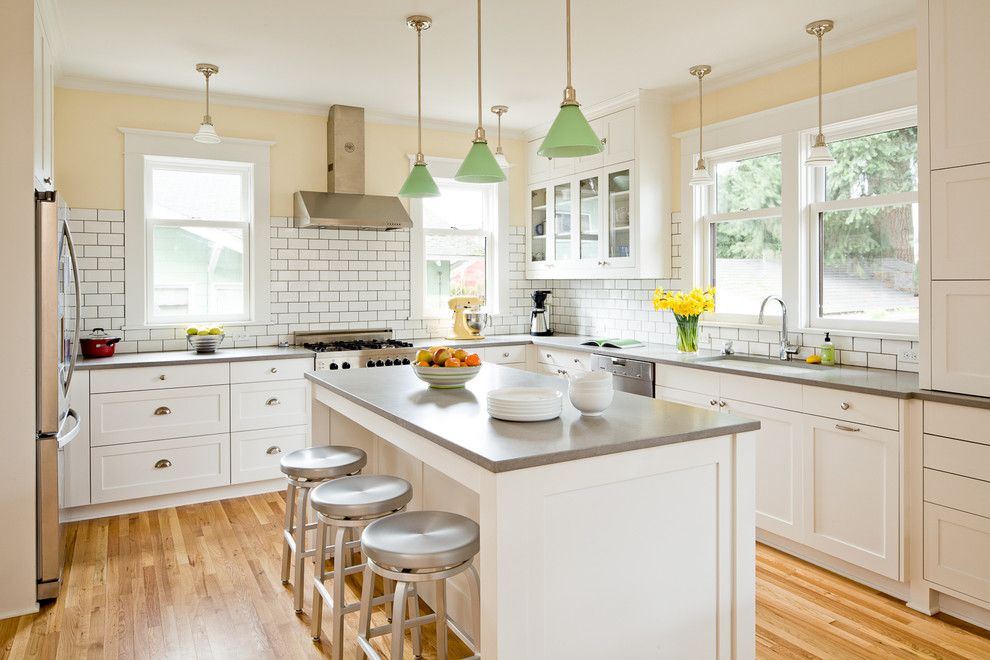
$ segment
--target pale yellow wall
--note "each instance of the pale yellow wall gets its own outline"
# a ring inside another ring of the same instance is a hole
[[[58,88],[56,92],[55,115],[57,186],[71,205],[83,208],[123,208],[123,136],[117,129],[121,127],[190,132],[201,122],[202,107],[199,103],[143,96],[86,91]],[[232,106],[214,105],[211,110],[218,132],[223,136],[269,140],[276,142],[271,153],[271,215],[288,216],[292,214],[292,194],[298,190],[326,190],[326,118],[321,116]],[[368,193],[394,195],[399,190],[408,172],[407,154],[416,152],[416,132],[413,126],[368,123],[366,127],[366,188]],[[502,140],[506,156],[516,167],[510,168],[510,223],[522,224],[526,193],[525,172],[525,144],[518,140]],[[424,150],[428,155],[462,158],[470,148],[471,132],[424,131]]]

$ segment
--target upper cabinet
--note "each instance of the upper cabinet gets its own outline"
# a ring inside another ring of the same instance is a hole
[[[545,159],[536,154],[543,135],[529,141],[528,179],[530,183],[527,234],[527,276],[536,279],[648,278],[669,276],[670,232],[670,155],[669,106],[660,100],[640,95],[622,105],[588,113],[590,125],[602,142],[603,152],[591,156],[568,159]]]
[[[55,68],[51,43],[40,12],[36,6],[35,11],[34,38],[34,91],[33,95],[34,113],[34,185],[37,190],[54,190],[53,138],[54,72]]]
[[[937,169],[990,162],[990,124],[987,120],[987,109],[990,105],[990,68],[980,64],[990,61],[990,41],[986,37],[986,26],[990,24],[990,4],[984,0],[928,0],[930,113],[931,169]]]

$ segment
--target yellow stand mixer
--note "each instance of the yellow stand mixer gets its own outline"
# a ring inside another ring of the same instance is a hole
[[[482,298],[474,296],[456,296],[449,299],[448,306],[453,312],[453,320],[451,333],[445,338],[453,340],[476,340],[483,339],[481,332],[487,325],[489,321],[489,315],[480,311],[484,303]]]

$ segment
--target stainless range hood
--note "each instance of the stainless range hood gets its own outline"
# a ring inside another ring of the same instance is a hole
[[[412,221],[398,197],[364,194],[365,174],[364,108],[334,104],[329,110],[327,126],[328,192],[299,191],[294,194],[294,227],[311,227],[316,226],[394,230],[412,227]]]

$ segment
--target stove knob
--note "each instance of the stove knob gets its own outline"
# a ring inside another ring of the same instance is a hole
[[[391,366],[393,365],[393,361],[390,359],[386,359],[384,363],[385,366]]]
[[[377,367],[381,367],[385,366],[385,363],[381,360],[380,359],[375,362],[375,366]]]
[[[409,365],[410,363],[410,362],[409,358],[403,358],[401,364],[404,365]]]
[[[374,361],[373,360],[369,360],[366,365],[368,367],[374,367],[376,366]]]
[[[342,369],[349,369],[352,367],[351,366],[348,361],[347,363],[346,361],[341,364]]]
[[[330,369],[328,370],[336,370],[338,369],[338,365],[335,363],[331,363],[328,368]]]

